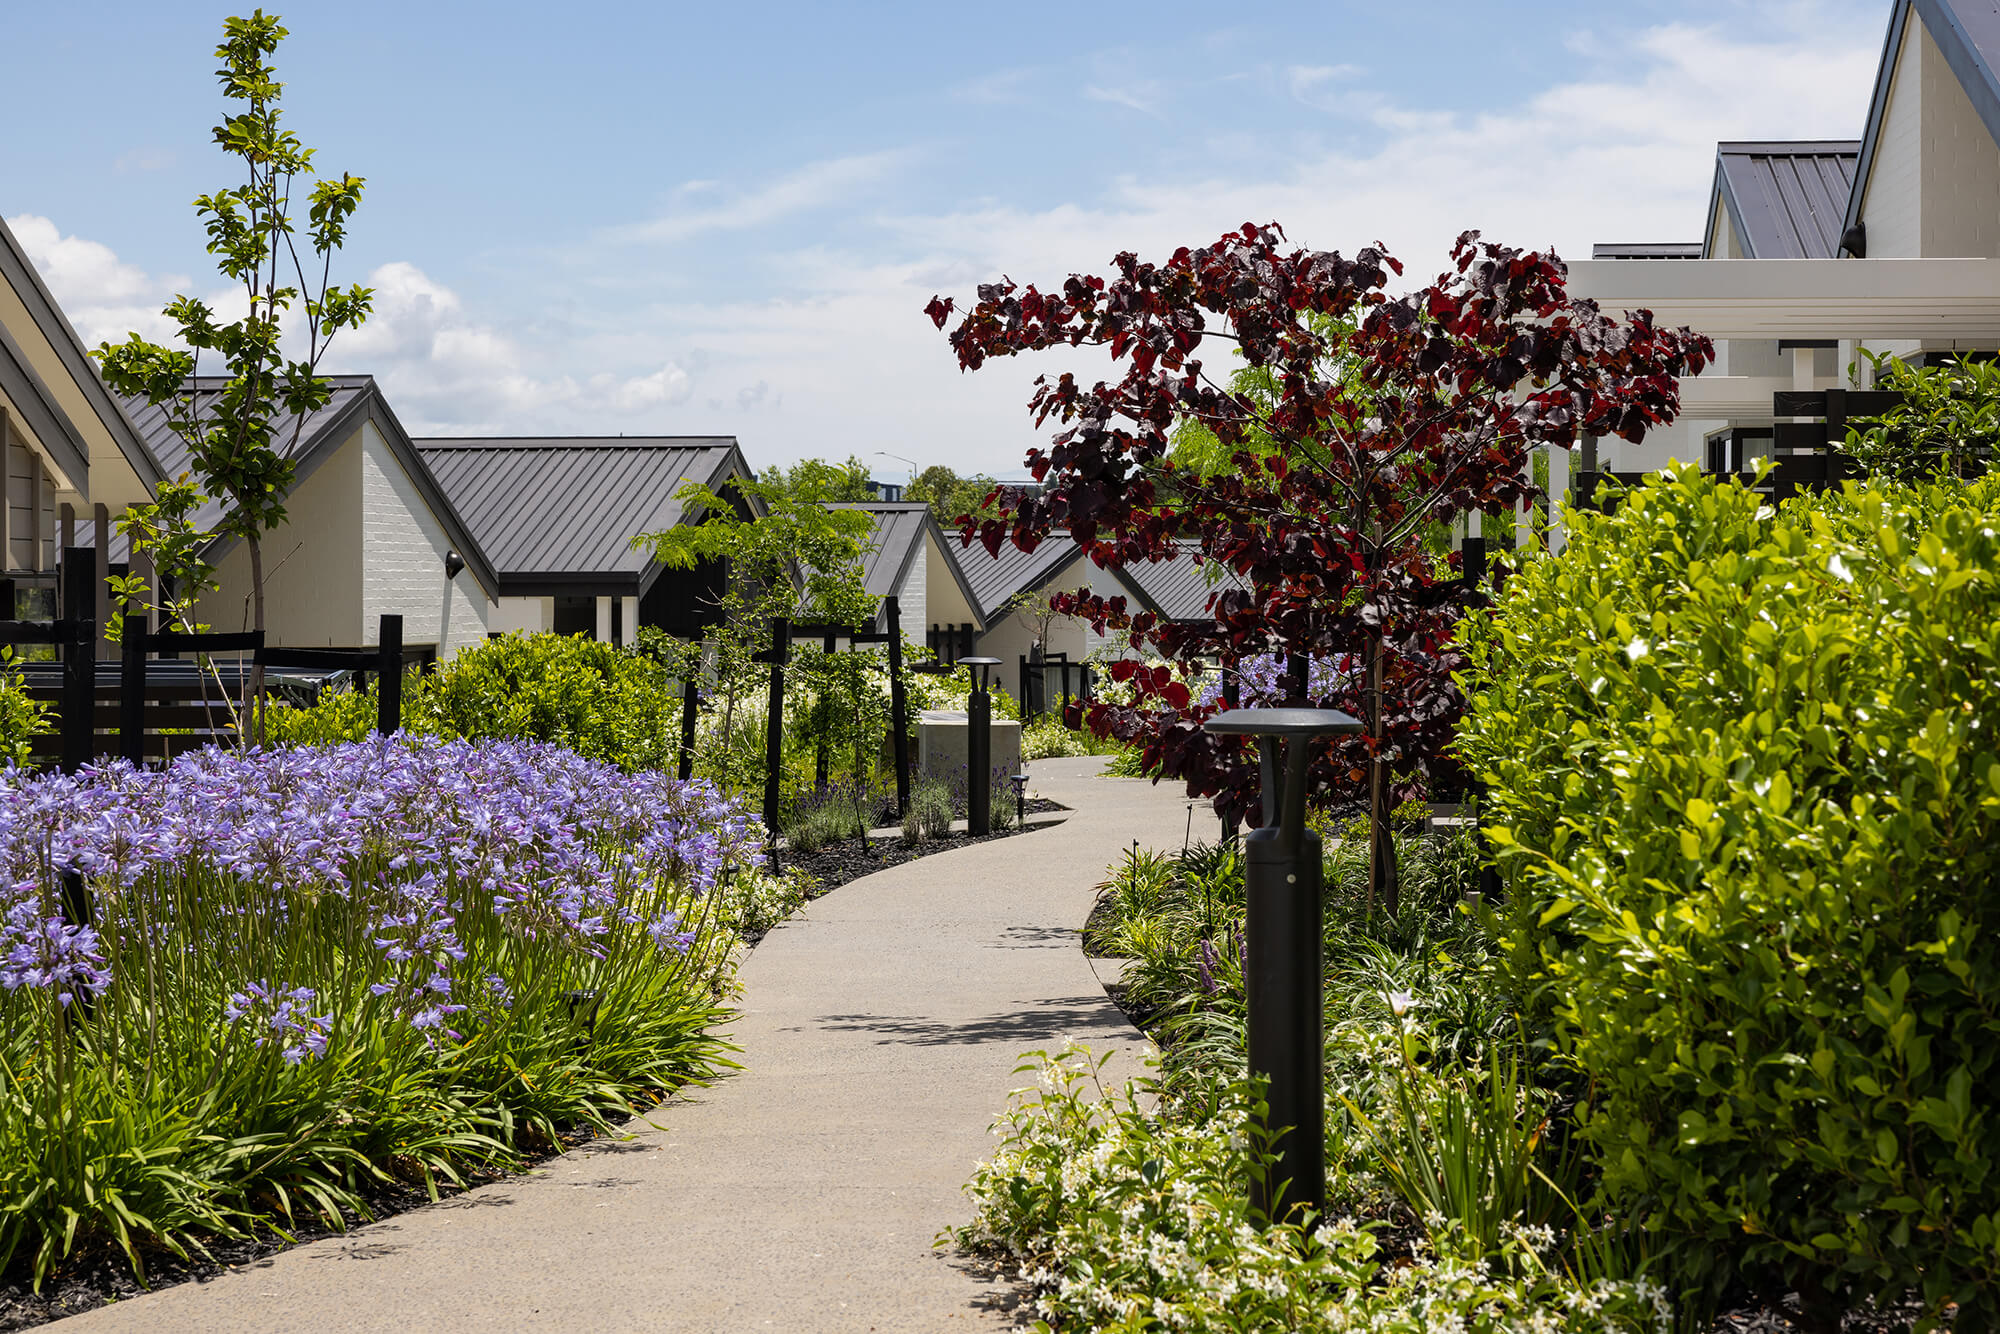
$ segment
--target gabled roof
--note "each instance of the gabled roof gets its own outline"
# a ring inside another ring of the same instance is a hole
[[[715,489],[729,476],[752,477],[734,437],[590,437],[492,438],[461,437],[420,439],[415,446],[498,569],[503,596],[530,596],[572,591],[637,596],[649,589],[661,569],[647,551],[630,546],[633,536],[676,526],[700,516],[686,513],[677,493],[686,482],[701,482]]]
[[[964,570],[966,583],[981,618],[990,624],[1007,604],[1021,596],[1043,588],[1072,563],[1082,558],[1082,551],[1074,539],[1066,536],[1049,536],[1031,553],[1021,551],[1010,541],[1003,542],[996,557],[988,558],[985,549],[976,539],[972,545],[958,547],[953,553]]]
[[[1718,144],[1716,171],[1709,216],[1714,220],[1718,200],[1734,228],[1747,258],[1836,258],[1855,177],[1860,141],[1808,141],[1726,141]],[[1716,237],[1711,234],[1704,241],[1702,257],[1715,257]]]
[[[117,397],[105,386],[79,338],[4,220],[0,220],[0,276],[13,290],[140,480],[150,487],[163,478],[159,463],[151,457]],[[43,385],[38,396],[24,387],[18,394],[7,363],[26,371],[28,365],[21,349],[0,329],[0,381],[24,413],[32,411],[22,396],[38,397],[59,419],[64,416]],[[89,448],[66,419],[64,429],[45,438],[51,449],[61,449],[66,444],[80,451],[76,459],[63,461],[66,472],[74,465],[77,482],[83,483],[87,475]],[[42,437],[47,425],[37,422],[30,427]]]
[[[1183,541],[1176,544],[1180,554],[1174,559],[1156,562],[1142,562],[1116,567],[1113,572],[1138,594],[1145,607],[1168,621],[1197,621],[1211,619],[1209,601],[1212,594],[1222,589],[1247,586],[1234,572],[1215,562],[1198,563],[1192,558],[1198,544]],[[1219,571],[1223,576],[1220,582],[1212,584],[1209,579]]]
[[[984,612],[967,579],[957,551],[946,538],[926,502],[833,503],[829,508],[855,510],[868,514],[874,524],[863,559],[865,592],[877,599],[895,594],[902,586],[913,563],[923,557],[926,537],[936,544],[966,601],[984,621]]]
[[[2000,144],[2000,24],[2000,7],[1991,0],[1894,0],[1860,148],[1854,187],[1843,211],[1842,230],[1858,222],[1860,206],[1872,167],[1888,102],[1891,84],[1912,10],[1919,16],[1994,142]]]
[[[1698,259],[1702,257],[1704,246],[1702,242],[1612,243],[1593,243],[1591,259],[1598,260],[1643,259]]]
[[[489,597],[500,594],[494,565],[390,409],[372,375],[331,376],[332,394],[327,404],[299,423],[295,441],[289,429],[272,444],[296,459],[296,485],[312,475],[364,421],[373,424]],[[187,443],[173,430],[164,407],[129,398],[124,403],[147,448],[170,479],[192,469]],[[222,516],[222,504],[211,499],[194,518],[199,527],[213,526]],[[213,396],[226,382],[223,377],[201,377],[194,381],[195,394]],[[218,539],[203,554],[212,564],[232,542]]]

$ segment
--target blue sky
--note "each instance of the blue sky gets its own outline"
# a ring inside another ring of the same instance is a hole
[[[585,5],[556,19],[545,5],[406,3],[279,4],[292,35],[276,56],[291,124],[330,169],[368,177],[368,197],[339,270],[378,289],[378,317],[334,353],[334,369],[374,372],[414,433],[724,433],[738,436],[755,464],[876,450],[1006,474],[1035,437],[1022,406],[1039,362],[959,374],[920,310],[933,291],[961,293],[999,274],[1049,283],[1128,248],[1160,254],[1246,220],[1278,220],[1301,243],[1349,250],[1379,239],[1425,275],[1463,227],[1585,258],[1591,240],[1698,238],[1716,139],[1858,135],[1889,0],[1800,3],[1287,5]],[[88,341],[157,326],[157,308],[172,291],[215,292],[189,199],[230,179],[207,136],[219,113],[211,53],[228,7],[115,3],[10,16],[9,106],[57,109],[30,133],[0,135],[0,206]]]

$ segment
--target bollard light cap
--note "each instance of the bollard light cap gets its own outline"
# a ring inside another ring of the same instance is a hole
[[[1240,708],[1220,713],[1203,724],[1208,733],[1223,735],[1290,737],[1348,733],[1362,730],[1363,722],[1338,710],[1305,708]]]

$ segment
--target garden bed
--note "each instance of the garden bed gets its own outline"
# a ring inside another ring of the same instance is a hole
[[[912,845],[896,837],[875,837],[842,840],[807,853],[781,852],[782,868],[801,871],[813,881],[804,896],[808,902],[861,877],[920,858],[1048,827],[1044,823],[1006,828],[977,838],[961,830]],[[1066,812],[1069,808],[1043,798],[1028,799],[1027,815],[1034,816]],[[746,943],[754,945],[766,931],[742,932]]]

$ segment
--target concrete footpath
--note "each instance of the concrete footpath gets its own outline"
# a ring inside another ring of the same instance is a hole
[[[1074,809],[1064,824],[895,867],[839,888],[766,937],[743,968],[744,1012],[731,1028],[744,1071],[658,1108],[625,1139],[594,1142],[517,1178],[226,1273],[69,1319],[64,1334],[118,1331],[692,1331],[937,1331],[1010,1328],[1007,1289],[931,1246],[937,1232],[968,1217],[960,1186],[993,1144],[988,1128],[1022,1078],[1013,1073],[1020,1052],[1071,1038],[1125,1049],[1110,1071],[1134,1073],[1143,1041],[1106,998],[1077,940],[1105,868],[1132,844],[1179,849],[1189,818],[1177,787],[1095,777],[1101,758],[1034,763],[1030,790]],[[1194,813],[1194,838],[1214,841],[1217,821],[1205,807]]]

